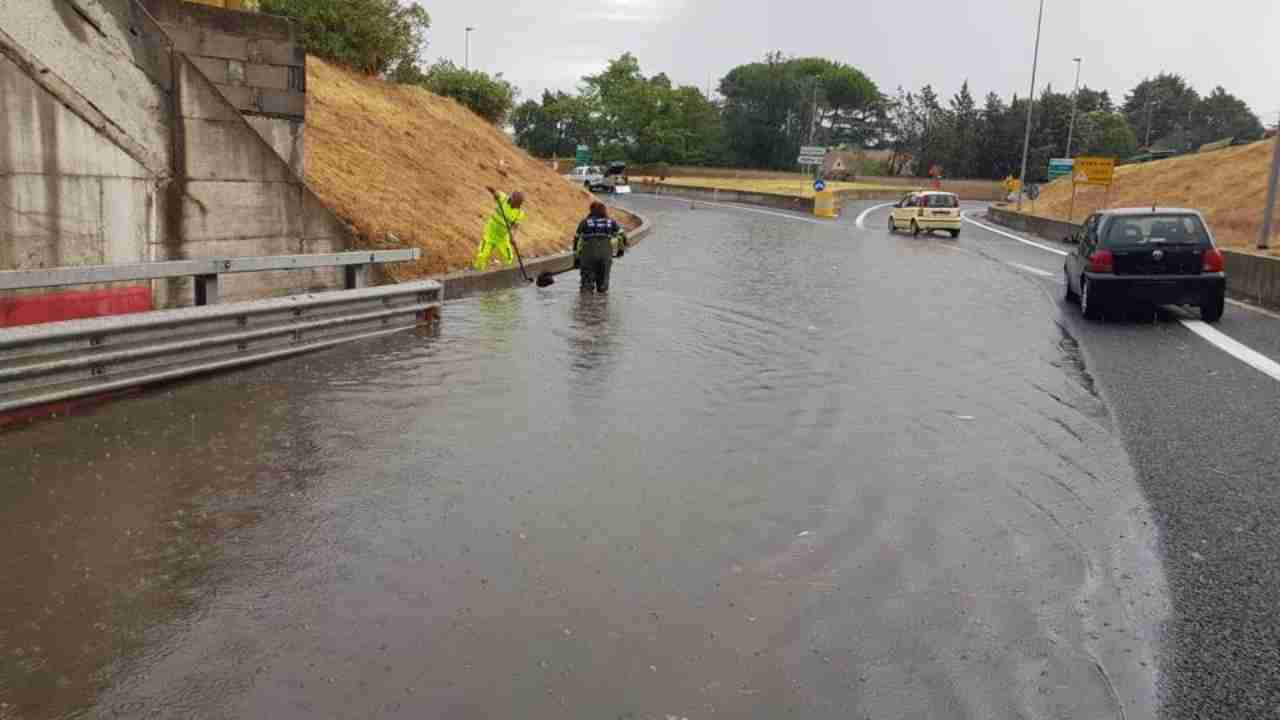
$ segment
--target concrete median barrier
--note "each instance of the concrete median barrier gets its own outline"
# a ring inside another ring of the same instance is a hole
[[[1080,230],[1080,225],[1025,214],[993,207],[988,209],[988,218],[997,223],[1006,227],[1035,235],[1047,239],[1061,242],[1065,241],[1076,232]]]

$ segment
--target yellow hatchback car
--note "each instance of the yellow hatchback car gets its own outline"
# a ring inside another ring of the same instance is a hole
[[[953,239],[959,236],[961,227],[960,205],[958,197],[952,193],[933,191],[911,192],[895,205],[889,215],[889,229],[891,233],[899,230],[908,229],[915,235],[941,230],[948,232]]]

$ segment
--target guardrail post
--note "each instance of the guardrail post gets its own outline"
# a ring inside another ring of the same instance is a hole
[[[195,275],[195,305],[200,306],[214,304],[218,303],[218,275],[215,274]]]
[[[367,287],[369,283],[369,274],[371,265],[367,264],[360,264],[358,265],[349,265],[344,267],[345,285],[345,290],[357,289]]]

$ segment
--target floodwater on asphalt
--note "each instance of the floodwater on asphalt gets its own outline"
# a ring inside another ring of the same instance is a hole
[[[1159,708],[1159,631],[1169,609],[1151,518],[1080,355],[1044,291],[1009,268],[950,246],[947,240],[865,233],[853,227],[636,197],[626,201],[655,222],[656,232],[615,267],[612,294],[581,296],[569,275],[552,288],[504,291],[448,305],[437,328],[174,385],[0,435],[0,717],[671,718],[739,717],[874,718],[1152,718]]]

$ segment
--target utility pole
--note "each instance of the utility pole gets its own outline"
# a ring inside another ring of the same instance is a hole
[[[1036,72],[1038,64],[1038,54],[1043,16],[1044,0],[1040,0],[1031,79],[1031,87],[1028,99],[1028,106],[1020,175],[1020,186],[1017,209],[1021,212],[1023,199],[1026,189],[1026,177],[1034,102]]]
[[[1078,57],[1072,59],[1077,64],[1077,69],[1075,83],[1075,88],[1073,92],[1072,101],[1071,116],[1069,126],[1069,131],[1066,148],[1066,157],[1069,158],[1073,157],[1071,149],[1072,145],[1074,126],[1076,118],[1077,105],[1082,58]]]
[[[477,28],[473,26],[466,26],[465,31],[465,44],[464,67],[465,70],[469,70],[469,60],[470,38],[470,34]]]
[[[1270,170],[1268,190],[1262,228],[1258,244],[1259,249],[1268,249],[1273,225],[1277,195],[1277,186],[1280,182],[1280,117],[1278,117],[1277,128],[1277,134],[1273,139],[1273,156]]]

